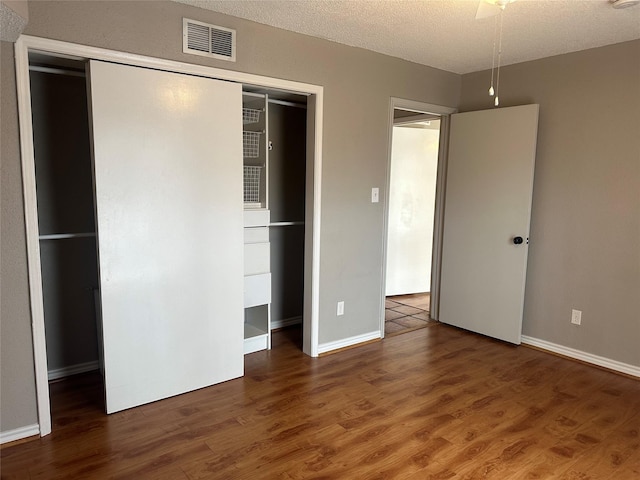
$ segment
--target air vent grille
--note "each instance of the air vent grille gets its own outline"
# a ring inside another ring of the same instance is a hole
[[[233,48],[234,32],[230,31],[226,31],[211,29],[211,51],[216,54],[223,55],[229,57],[233,56]]]
[[[186,53],[204,56],[231,61],[235,61],[236,31],[228,28],[212,25],[197,21],[183,18],[183,52]]]
[[[210,28],[200,25],[194,24],[190,24],[188,33],[187,38],[188,45],[188,49],[193,49],[202,52],[211,53],[209,47],[209,42]]]

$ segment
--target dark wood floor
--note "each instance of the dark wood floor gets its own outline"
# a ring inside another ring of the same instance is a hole
[[[274,350],[246,356],[246,377],[109,416],[101,414],[101,397],[90,377],[79,377],[80,390],[70,391],[65,382],[53,386],[53,434],[42,439],[2,449],[2,478],[47,479],[116,478],[139,479],[393,479],[640,479],[640,382],[524,347],[514,347],[441,324],[314,360],[303,355],[297,346],[299,341],[289,330],[274,334]]]

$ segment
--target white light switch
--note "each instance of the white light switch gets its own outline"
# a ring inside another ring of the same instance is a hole
[[[374,203],[378,203],[379,201],[379,188],[375,187],[371,189],[371,202]]]

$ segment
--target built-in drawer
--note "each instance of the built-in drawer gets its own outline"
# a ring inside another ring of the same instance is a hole
[[[270,211],[265,209],[244,209],[244,227],[261,227],[268,226],[270,222]]]
[[[269,242],[269,227],[253,227],[249,228],[244,228],[244,244]]]
[[[244,276],[266,273],[270,273],[270,245],[268,242],[264,243],[246,243],[244,246]]]
[[[271,273],[266,273],[258,275],[244,276],[244,307],[247,308],[255,306],[269,304],[271,301]]]

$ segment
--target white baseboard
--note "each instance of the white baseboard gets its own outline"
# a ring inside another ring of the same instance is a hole
[[[318,349],[318,353],[321,354],[347,347],[359,344],[365,342],[381,338],[381,331],[375,331],[369,333],[363,334],[332,342],[328,342],[323,344],[319,344]]]
[[[100,366],[98,361],[91,361],[93,362],[88,362],[65,367],[57,369],[53,369],[48,371],[48,379],[49,381],[73,375],[87,372],[95,370],[99,370]]]
[[[0,444],[8,443],[11,442],[32,436],[40,434],[39,424],[34,424],[7,431],[0,432]]]
[[[619,372],[640,378],[640,367],[599,356],[575,349],[532,337],[522,335],[521,340],[522,343],[578,360]]]
[[[301,324],[302,322],[302,318],[303,317],[299,316],[278,320],[271,320],[271,330],[275,329],[287,327],[294,325]]]

